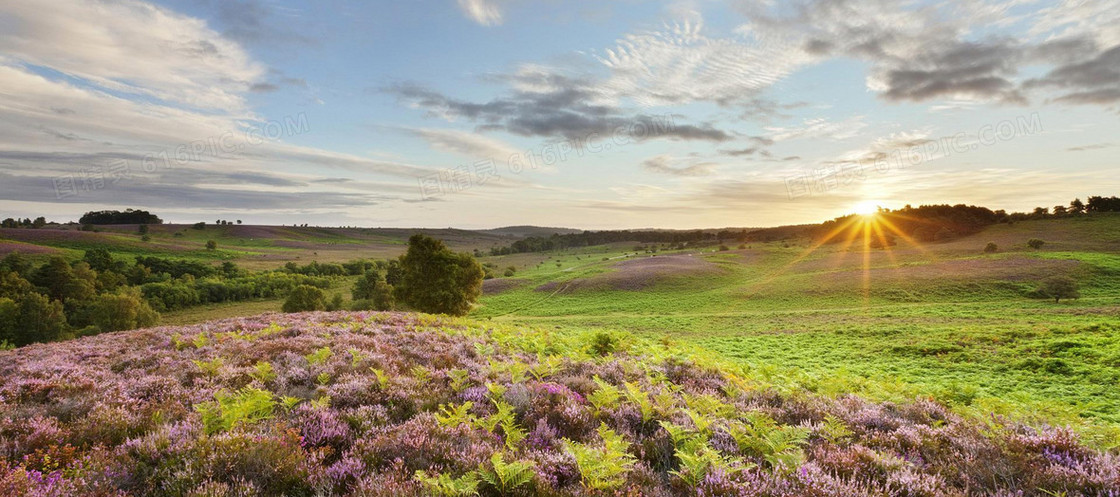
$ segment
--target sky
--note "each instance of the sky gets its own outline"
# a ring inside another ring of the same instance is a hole
[[[271,0],[5,0],[0,3],[0,217],[38,217],[67,222],[90,210],[141,208],[176,223],[238,218],[249,224],[307,224],[327,226],[489,228],[512,225],[564,226],[584,229],[754,227],[817,222],[873,206],[961,202],[1017,212],[1066,203],[1076,197],[1120,195],[1120,1],[949,1],[827,0],[781,1],[503,0],[317,1]]]

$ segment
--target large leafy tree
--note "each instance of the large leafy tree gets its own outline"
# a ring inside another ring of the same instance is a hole
[[[410,307],[423,312],[456,315],[465,315],[480,295],[484,273],[482,267],[470,253],[454,253],[442,241],[417,233],[410,238],[407,253],[399,258],[402,270],[400,282],[395,286],[398,299]]]

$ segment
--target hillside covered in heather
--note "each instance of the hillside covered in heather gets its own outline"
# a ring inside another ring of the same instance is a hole
[[[823,395],[753,370],[695,358],[688,352],[603,332],[565,335],[413,314],[341,312],[259,316],[180,328],[162,328],[107,334],[0,353],[0,495],[197,496],[334,495],[379,496],[478,495],[790,496],[1114,495],[1120,486],[1120,459],[1086,446],[1072,430],[1020,424],[1000,417],[959,414],[930,400],[873,403],[851,395]]]

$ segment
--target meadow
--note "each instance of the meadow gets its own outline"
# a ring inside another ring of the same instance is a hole
[[[456,250],[479,252],[481,261],[497,268],[515,267],[516,275],[484,281],[484,294],[471,318],[536,329],[572,331],[607,330],[670,343],[698,346],[771,375],[795,379],[810,388],[822,378],[843,378],[854,392],[874,398],[884,392],[930,397],[959,408],[996,411],[1041,421],[1103,427],[1102,443],[1117,443],[1108,430],[1120,426],[1120,272],[1120,215],[1100,213],[1092,216],[998,224],[972,235],[943,242],[918,244],[902,240],[889,249],[868,250],[843,243],[818,245],[806,238],[728,246],[724,252],[714,245],[678,249],[673,246],[626,243],[490,257],[488,250],[546,230],[529,228],[487,231],[433,230]],[[288,262],[325,262],[392,257],[401,253],[410,230],[219,226],[196,230],[186,225],[153,226],[151,242],[141,242],[133,226],[115,226],[99,232],[3,230],[3,243],[42,259],[55,252],[76,258],[88,247],[107,246],[123,261],[138,255],[170,256],[216,263],[227,260],[252,269],[274,269]],[[279,310],[282,298],[198,306],[163,313],[163,325],[185,325]],[[1042,278],[1068,274],[1081,282],[1081,298],[1058,303],[1030,297]],[[348,299],[355,277],[338,278],[326,293]],[[1046,241],[1038,250],[1026,246],[1032,237]],[[999,245],[996,253],[983,253],[988,241]],[[206,240],[218,240],[217,251],[206,251]]]
[[[1120,215],[1098,215],[1090,218],[1028,221],[993,226],[977,234],[946,242],[919,244],[901,240],[895,248],[868,251],[841,243],[815,247],[810,241],[754,243],[745,248],[639,251],[630,246],[598,247],[549,253],[549,259],[519,273],[511,283],[486,282],[489,290],[475,316],[496,321],[552,329],[611,329],[667,341],[694,344],[757,367],[814,378],[850,376],[853,389],[876,388],[894,382],[956,406],[973,406],[1074,423],[1084,420],[1116,426],[1120,421],[1120,258]],[[1082,282],[1080,299],[1058,303],[1030,297],[1042,279],[1067,274]],[[1026,246],[1032,237],[1046,241],[1039,250]],[[1001,247],[996,253],[983,253],[988,241]],[[859,386],[866,379],[874,379],[875,387]]]

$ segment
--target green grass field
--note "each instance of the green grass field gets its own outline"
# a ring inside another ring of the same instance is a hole
[[[908,395],[929,395],[956,405],[1038,414],[1051,419],[1120,425],[1120,215],[1096,215],[1079,219],[1041,220],[994,226],[978,234],[946,242],[921,245],[901,241],[889,250],[869,250],[840,243],[814,247],[809,240],[748,244],[747,248],[718,251],[713,247],[684,250],[637,251],[632,243],[541,253],[481,258],[499,268],[516,267],[515,277],[490,280],[472,317],[546,329],[578,330],[605,329],[698,346],[763,371],[798,377],[809,386],[821,379],[851,378],[850,389],[872,396],[885,385],[902,385]],[[152,228],[152,241],[143,243],[133,227],[116,227],[97,233],[71,231],[55,236],[28,230],[3,230],[0,247],[23,250],[43,259],[53,252],[77,258],[89,247],[108,247],[121,259],[150,254],[219,262],[228,259],[250,269],[272,269],[289,262],[336,262],[362,258],[386,258],[403,253],[410,230],[344,229],[226,226],[198,230],[170,225]],[[165,314],[162,323],[175,325],[279,311],[281,299],[196,307]],[[507,245],[515,233],[428,230],[460,251]],[[1081,299],[1056,303],[1027,296],[1043,278],[1068,274],[1081,282]],[[339,281],[327,292],[349,298],[351,278]],[[1032,237],[1047,242],[1039,251],[1026,246]],[[994,255],[982,252],[988,241],[1001,248]],[[217,251],[205,251],[206,240],[217,240]]]
[[[869,251],[836,243],[810,250],[809,242],[753,244],[747,250],[660,252],[655,259],[624,247],[557,252],[546,262],[521,272],[509,284],[486,284],[495,290],[485,296],[475,316],[545,328],[603,328],[695,344],[761,368],[803,372],[811,378],[846,375],[906,383],[916,391],[959,405],[1003,403],[1067,420],[1079,417],[1116,425],[1120,417],[1120,216],[1103,215],[1085,219],[1036,221],[994,226],[979,234],[948,242],[920,246],[903,241],[891,250]],[[1082,282],[1081,299],[1059,303],[1027,297],[1043,278],[1068,274]],[[701,261],[652,267],[656,259]],[[1047,241],[1039,251],[1026,247],[1030,237]],[[983,254],[983,247],[991,240],[1002,248],[995,254]]]

